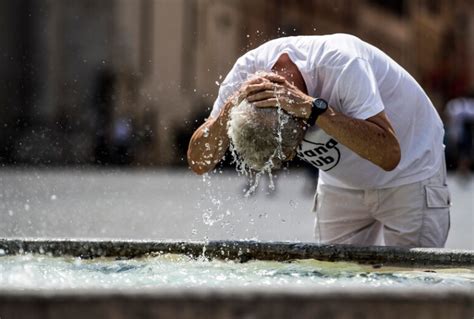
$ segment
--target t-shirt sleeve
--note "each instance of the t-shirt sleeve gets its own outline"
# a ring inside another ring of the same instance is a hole
[[[218,96],[215,101],[211,112],[209,117],[217,117],[228,98],[230,98],[240,87],[247,78],[248,78],[249,74],[254,73],[251,62],[247,56],[243,56],[237,60],[230,72],[227,75],[224,80],[221,84],[219,89]]]
[[[369,63],[365,59],[357,58],[350,61],[343,70],[336,83],[336,88],[338,96],[341,102],[341,112],[351,117],[359,119],[367,119],[379,113],[384,110],[384,105],[382,101],[375,76]]]

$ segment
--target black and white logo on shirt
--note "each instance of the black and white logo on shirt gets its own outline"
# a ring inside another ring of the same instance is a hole
[[[319,142],[315,142],[304,139],[302,143],[298,146],[297,152],[298,156],[307,162],[320,169],[324,171],[328,171],[335,167],[339,163],[340,157],[340,152],[338,148],[337,149],[338,142],[331,137],[326,134],[326,139]]]

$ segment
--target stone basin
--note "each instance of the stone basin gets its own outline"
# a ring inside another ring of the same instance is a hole
[[[154,318],[472,318],[474,314],[473,281],[465,285],[457,286],[396,287],[350,286],[295,286],[175,287],[158,286],[144,289],[12,289],[8,287],[0,287],[0,318]],[[292,242],[224,241],[196,242],[163,242],[147,241],[35,239],[0,239],[0,264],[2,256],[18,256],[28,254],[61,257],[70,256],[87,260],[102,257],[111,257],[117,259],[134,259],[149,255],[178,254],[199,258],[226,260],[242,263],[260,260],[288,262],[294,260],[312,259],[320,261],[341,262],[351,262],[377,269],[386,267],[427,268],[431,271],[449,268],[460,268],[473,270],[474,252],[464,250],[457,250],[384,247],[358,247],[338,245],[322,245]]]

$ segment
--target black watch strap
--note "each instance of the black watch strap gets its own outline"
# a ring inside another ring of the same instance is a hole
[[[328,107],[328,103],[323,99],[319,98],[315,98],[312,102],[312,105],[310,117],[308,118],[306,122],[307,122],[308,126],[314,126],[318,117],[326,111]]]

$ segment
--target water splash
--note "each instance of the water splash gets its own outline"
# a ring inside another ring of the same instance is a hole
[[[251,168],[251,166],[237,153],[231,139],[229,147],[232,158],[232,164],[235,164],[237,173],[248,177],[249,185],[248,189],[244,190],[246,198],[255,193],[260,183],[261,178],[267,173],[269,180],[268,188],[273,192],[275,189],[274,176],[271,171],[275,168],[275,160],[279,162],[284,161],[286,157],[282,148],[282,140],[283,142],[282,132],[284,125],[288,123],[289,117],[282,108],[280,103],[279,94],[275,87],[274,92],[277,102],[276,108],[277,110],[277,120],[278,122],[276,135],[275,137],[277,146],[273,153],[264,164],[262,168],[257,171]],[[234,97],[233,103],[234,107],[239,107],[240,103],[239,102],[238,97]]]
[[[205,203],[205,207],[202,207],[201,201],[197,203],[198,208],[202,210],[202,221],[205,225],[212,226],[215,224],[224,220],[226,216],[231,215],[231,213],[227,208],[224,212],[223,204],[223,200],[221,194],[219,185],[213,185],[210,173],[206,173],[202,175],[202,179],[205,184],[204,192],[201,198],[204,203]],[[210,203],[207,201],[210,200]]]

